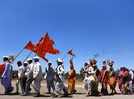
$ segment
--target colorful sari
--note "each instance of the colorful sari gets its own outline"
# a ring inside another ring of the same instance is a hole
[[[75,86],[76,78],[76,74],[75,70],[70,70],[68,73],[68,92],[71,94],[75,92]]]

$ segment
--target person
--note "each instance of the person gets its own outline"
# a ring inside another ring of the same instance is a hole
[[[34,82],[33,87],[35,91],[35,96],[33,97],[39,97],[40,95],[41,81],[43,77],[41,63],[40,65],[39,58],[40,57],[36,56],[32,59],[34,59],[33,72],[33,80]]]
[[[107,67],[106,68],[109,73],[109,77],[110,76],[114,73],[114,67],[113,69],[114,61],[110,60],[107,60]]]
[[[46,68],[46,76],[47,84],[48,94],[51,94],[51,89],[52,91],[53,95],[55,91],[54,81],[55,75],[55,71],[52,66],[52,63],[50,62],[48,62],[48,68]]]
[[[28,64],[27,62],[24,62],[24,64],[20,61],[17,62],[18,68],[18,79],[17,83],[18,81],[17,88],[17,94],[19,90],[18,84],[19,85],[20,83],[21,92],[22,97],[23,96],[25,92],[26,84],[26,78],[25,74],[26,68]]]
[[[64,83],[64,71],[63,60],[59,58],[57,60],[57,65],[58,65],[56,69],[55,83],[55,87],[56,95],[60,95],[64,94],[64,96],[68,96],[68,93]]]
[[[96,59],[92,59],[90,64],[92,64],[92,66],[96,74],[97,69],[98,71],[97,63]]]
[[[74,94],[76,92],[75,88],[75,84],[76,80],[75,82],[76,78],[76,72],[74,68],[73,61],[74,60],[70,59],[70,70],[68,72],[68,90],[69,94]]]
[[[89,78],[88,74],[88,70],[89,64],[86,62],[84,65],[84,72],[83,70],[84,76],[84,82],[83,80],[84,84],[84,88],[87,92],[89,87],[89,81],[88,76]],[[88,91],[87,93],[88,96]]]
[[[129,72],[128,68],[124,67],[121,67],[119,73],[118,77],[119,75],[119,87],[121,91],[122,94],[127,94],[129,89],[129,85],[128,87],[129,83],[129,79],[130,81],[129,76]]]
[[[108,94],[112,95],[116,93],[116,89],[115,89],[117,86],[116,87],[117,83],[117,79],[116,81],[117,78],[113,67],[114,63],[115,62],[111,60],[107,60],[105,64],[105,66],[102,70],[102,81],[103,85],[102,83],[103,87],[102,92],[104,95],[108,95]]]
[[[1,78],[1,84],[4,86],[5,92],[4,94],[6,95],[10,94],[13,90],[13,88],[11,82],[11,78],[12,66],[9,62],[9,60],[8,56],[4,56],[3,59],[3,60],[5,67],[4,71]]]
[[[107,70],[107,65],[105,60],[103,63],[103,65],[101,71],[101,82],[102,86],[101,93],[103,95],[108,95],[107,85],[108,83],[109,78],[109,74]]]
[[[90,60],[90,64],[87,64],[89,65],[85,64],[86,65],[88,65],[83,67],[86,67],[84,71],[85,75],[84,82],[84,87],[87,92],[87,96],[90,96],[92,94],[91,91],[92,88],[91,83],[93,81],[95,81],[95,76],[94,78],[95,72],[93,66],[92,68],[93,63],[92,65],[92,60]]]
[[[17,71],[18,73],[16,83],[16,94],[19,94],[19,83],[20,85],[19,78],[19,69],[22,65],[22,62],[21,61],[17,61],[18,70]]]
[[[100,97],[103,93],[103,87],[104,81],[103,83],[102,78],[104,75],[104,71],[106,70],[106,66],[107,66],[105,59],[102,63],[101,69],[100,70],[98,69],[96,73],[97,78],[98,82],[98,90]],[[103,78],[103,80],[104,80],[104,79]]]
[[[129,82],[129,86],[130,94],[134,93],[133,92],[133,86],[134,74],[132,69],[130,69],[129,72],[130,78]]]
[[[84,65],[83,69],[84,79],[88,76],[87,74],[87,70],[89,66],[88,62],[85,62]]]
[[[26,87],[24,96],[27,96],[31,90],[30,86],[33,80],[33,62],[32,58],[28,58],[27,60],[28,66],[27,65],[25,75],[27,79],[26,82]]]

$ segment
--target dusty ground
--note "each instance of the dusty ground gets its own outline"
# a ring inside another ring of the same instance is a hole
[[[55,98],[56,99],[134,99],[134,95],[120,95],[108,96],[94,97],[85,97],[85,94],[75,94],[77,95],[69,96],[69,97]],[[0,95],[0,99],[25,99],[23,98],[28,99],[35,99],[35,97],[29,96],[22,96],[24,97],[17,95],[12,95],[8,96],[4,95]],[[39,99],[53,99],[53,98],[46,95],[43,95],[43,96],[36,98]]]
[[[134,95],[120,95],[108,96],[94,97],[86,97],[85,91],[83,90],[83,86],[79,84],[78,86],[77,84],[77,93],[74,95],[67,97],[61,97],[64,99],[134,99]],[[13,99],[25,99],[23,98],[28,99],[34,99],[34,97],[32,95],[28,96],[22,96],[24,97],[17,95],[14,94],[15,90],[12,95],[8,96],[10,95],[2,95],[4,91],[2,86],[0,84],[0,99],[10,99],[8,98]],[[47,90],[45,81],[42,82],[41,92],[42,96],[37,98],[42,99],[51,99],[53,98],[49,96],[51,95],[44,94],[48,91]],[[15,82],[13,82],[14,87],[15,86]],[[55,98],[58,99],[62,99],[60,98]],[[34,92],[33,90],[32,92]]]

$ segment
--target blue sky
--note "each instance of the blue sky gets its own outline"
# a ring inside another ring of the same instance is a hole
[[[61,54],[56,56],[52,55],[48,55],[47,58],[53,61],[58,57],[64,58],[65,66],[66,71],[68,67],[68,58],[66,53],[68,49],[73,48],[76,54],[74,61],[78,71],[82,67],[84,62],[93,57],[93,55],[97,53],[99,54],[98,61],[98,65],[100,65],[102,60],[109,58],[115,60],[115,68],[118,68],[122,66],[126,66],[133,69],[134,61],[134,45],[133,47],[134,38],[133,40],[134,34],[134,1],[132,0],[0,0],[0,54],[1,60],[3,55],[8,55],[15,54],[23,48],[27,41],[32,40],[35,44],[40,38],[44,32],[49,32],[50,36],[54,39],[56,43],[56,47],[61,50]],[[30,52],[25,50],[18,58],[17,60],[24,59],[28,54]],[[43,67],[46,67],[46,63],[42,61]]]

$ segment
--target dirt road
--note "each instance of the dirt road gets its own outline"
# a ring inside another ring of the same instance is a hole
[[[134,99],[134,95],[121,95],[107,96],[93,97],[86,97],[86,95],[84,89],[83,90],[82,85],[77,85],[77,94],[67,97],[55,98],[56,99]],[[1,85],[0,83],[0,99],[34,99],[36,98],[31,95],[29,96],[23,96],[12,94],[14,95],[2,95],[4,91],[2,86]],[[50,95],[44,94],[47,92],[46,83],[44,82],[42,82],[41,92],[42,96],[37,98],[38,99],[52,99],[54,98],[50,97]],[[13,82],[14,88],[15,88],[15,82]],[[13,94],[14,92],[15,94],[15,89],[14,90]],[[32,92],[33,93],[34,93],[33,89]]]
[[[56,99],[134,99],[134,95],[120,95],[108,96],[94,97],[84,97],[86,96],[82,94],[80,95],[77,94],[69,97],[55,98]],[[23,97],[25,96],[21,97],[23,96],[13,95],[10,96],[0,95],[0,99],[25,99],[23,98],[28,99],[35,99],[35,97],[29,96],[27,96]],[[40,96],[42,97],[38,97],[37,99],[54,99],[52,97],[46,96]]]

